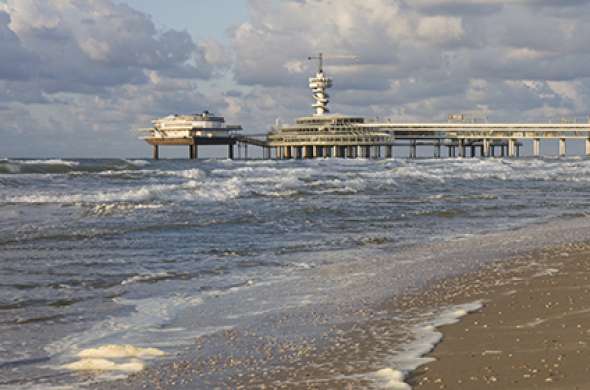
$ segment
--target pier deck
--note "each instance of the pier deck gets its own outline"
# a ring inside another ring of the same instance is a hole
[[[585,154],[590,156],[590,123],[556,124],[543,124],[441,123],[357,123],[353,126],[335,126],[328,131],[281,133],[273,136],[268,145],[279,150],[275,153],[276,158],[342,157],[392,157],[392,146],[409,146],[409,158],[416,158],[416,147],[428,145],[434,148],[434,157],[442,157],[441,147],[448,147],[448,157],[467,156],[470,152],[471,156],[491,157],[496,156],[518,157],[524,141],[532,141],[533,155],[539,157],[541,153],[541,145],[542,141],[559,140],[559,156],[566,156],[566,145],[568,141],[585,140]],[[496,155],[496,149],[500,149],[500,153]],[[385,148],[385,154],[380,152]]]
[[[442,148],[448,148],[448,157],[465,157],[470,156],[491,157],[498,156],[516,157],[520,155],[520,148],[525,140],[532,141],[533,156],[540,156],[542,141],[559,140],[559,156],[565,156],[567,141],[585,140],[585,154],[590,156],[590,124],[462,124],[376,123],[362,123],[346,129],[355,133],[343,135],[335,131],[288,134],[270,139],[263,135],[233,135],[226,137],[146,138],[146,142],[153,146],[153,159],[159,158],[158,147],[168,145],[189,145],[189,158],[198,159],[198,146],[215,145],[228,145],[227,158],[235,159],[234,146],[238,146],[239,156],[247,158],[247,146],[262,147],[264,159],[319,158],[331,157],[350,158],[393,158],[393,147],[409,147],[408,158],[415,158],[417,146],[430,146],[434,148],[433,157],[443,157]]]

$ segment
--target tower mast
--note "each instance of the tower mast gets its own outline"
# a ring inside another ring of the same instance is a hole
[[[311,106],[315,109],[315,116],[320,116],[330,112],[328,108],[329,98],[327,91],[328,88],[332,87],[332,80],[326,77],[323,70],[323,53],[319,53],[317,57],[308,57],[308,60],[318,60],[318,71],[315,77],[309,79],[309,86],[313,92],[313,96],[316,102],[316,103]]]

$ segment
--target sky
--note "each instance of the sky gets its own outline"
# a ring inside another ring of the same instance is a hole
[[[148,157],[149,150],[133,129],[149,127],[151,119],[171,113],[191,113],[209,110],[225,116],[228,122],[239,123],[250,133],[264,133],[278,119],[286,123],[311,112],[312,97],[306,83],[315,66],[305,58],[320,51],[326,53],[326,71],[334,80],[334,88],[330,91],[332,112],[403,121],[444,121],[450,113],[462,112],[477,119],[492,121],[559,121],[564,118],[588,121],[590,101],[590,0],[166,0],[0,0],[0,158],[27,157]]]

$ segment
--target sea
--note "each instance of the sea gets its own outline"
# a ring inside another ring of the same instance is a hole
[[[514,242],[515,233],[547,231],[543,228],[585,219],[590,208],[590,159],[524,159],[364,160],[327,159],[298,161],[161,160],[117,159],[90,159],[0,160],[0,389],[78,388],[116,379],[192,354],[197,339],[230,331],[253,328],[287,338],[298,332],[315,335],[335,323],[355,321],[352,311],[413,289],[426,288],[431,281],[473,269],[518,247]],[[223,375],[216,375],[211,383],[223,384]],[[454,308],[443,307],[429,320]],[[394,347],[387,364],[395,365]],[[285,326],[268,318],[283,318]],[[302,320],[322,317],[322,322]],[[530,247],[536,233],[529,233]]]

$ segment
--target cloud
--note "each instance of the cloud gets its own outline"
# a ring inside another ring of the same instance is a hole
[[[39,87],[49,93],[65,92],[88,93],[101,93],[104,88],[125,84],[140,84],[148,81],[145,75],[145,70],[154,70],[171,77],[182,78],[208,78],[212,69],[205,59],[203,50],[195,45],[188,33],[174,30],[158,31],[148,16],[123,4],[118,5],[109,0],[84,1],[80,0],[8,0],[3,9],[11,15],[10,28],[26,48],[35,53],[38,59],[37,72],[27,73],[38,80]]]
[[[0,79],[9,80],[20,80],[28,78],[35,74],[40,61],[38,57],[32,52],[23,47],[22,43],[17,35],[11,30],[9,26],[11,19],[9,14],[0,10],[0,53],[2,53],[2,59],[0,62]]]
[[[278,116],[288,122],[299,116],[311,114],[312,97],[307,87],[308,77],[316,71],[316,64],[307,60],[308,56],[325,52],[327,73],[335,79],[331,99],[332,112],[410,120],[444,120],[449,112],[482,112],[491,120],[532,121],[555,120],[555,116],[586,116],[590,102],[590,48],[586,37],[590,35],[590,0],[553,1],[545,0],[249,0],[249,19],[229,30],[227,45],[211,39],[196,41],[186,31],[157,27],[151,16],[115,0],[0,0],[0,116],[5,143],[0,144],[0,156],[18,152],[22,135],[36,143],[40,155],[50,149],[55,151],[86,150],[89,156],[103,150],[124,154],[136,154],[146,149],[130,130],[148,125],[153,117],[176,112],[195,112],[210,108],[256,133],[265,132]]]
[[[343,2],[332,0],[250,0],[251,18],[233,31],[232,42],[236,57],[235,74],[238,83],[245,86],[256,86],[260,92],[280,89],[291,95],[305,93],[306,78],[314,71],[312,65],[305,61],[307,56],[320,51],[326,53],[328,74],[335,80],[332,96],[333,111],[380,116],[407,114],[411,118],[430,120],[445,118],[448,112],[466,110],[483,110],[497,120],[546,120],[544,115],[557,112],[580,116],[590,102],[589,89],[590,70],[587,66],[589,45],[585,39],[590,33],[586,20],[590,13],[590,0],[563,2],[523,0],[353,0]],[[291,106],[287,115],[307,114],[310,109],[305,105]],[[340,59],[340,55],[357,56],[358,60]],[[530,82],[536,82],[540,87],[531,89]],[[285,114],[281,104],[277,104],[277,110]]]
[[[216,41],[195,42],[186,31],[157,28],[151,17],[124,4],[117,4],[110,0],[8,0],[0,4],[0,49],[2,56],[0,63],[0,102],[3,130],[12,134],[28,134],[32,143],[43,143],[46,135],[56,135],[51,144],[54,149],[68,151],[67,143],[75,142],[83,150],[91,145],[81,140],[95,138],[94,144],[115,144],[122,139],[128,140],[126,145],[131,151],[132,127],[147,126],[154,115],[161,115],[179,111],[196,111],[207,108],[213,101],[199,92],[198,81],[212,78],[214,67],[229,66],[229,56]],[[4,142],[0,149],[0,153],[6,154],[17,150],[18,145]]]

